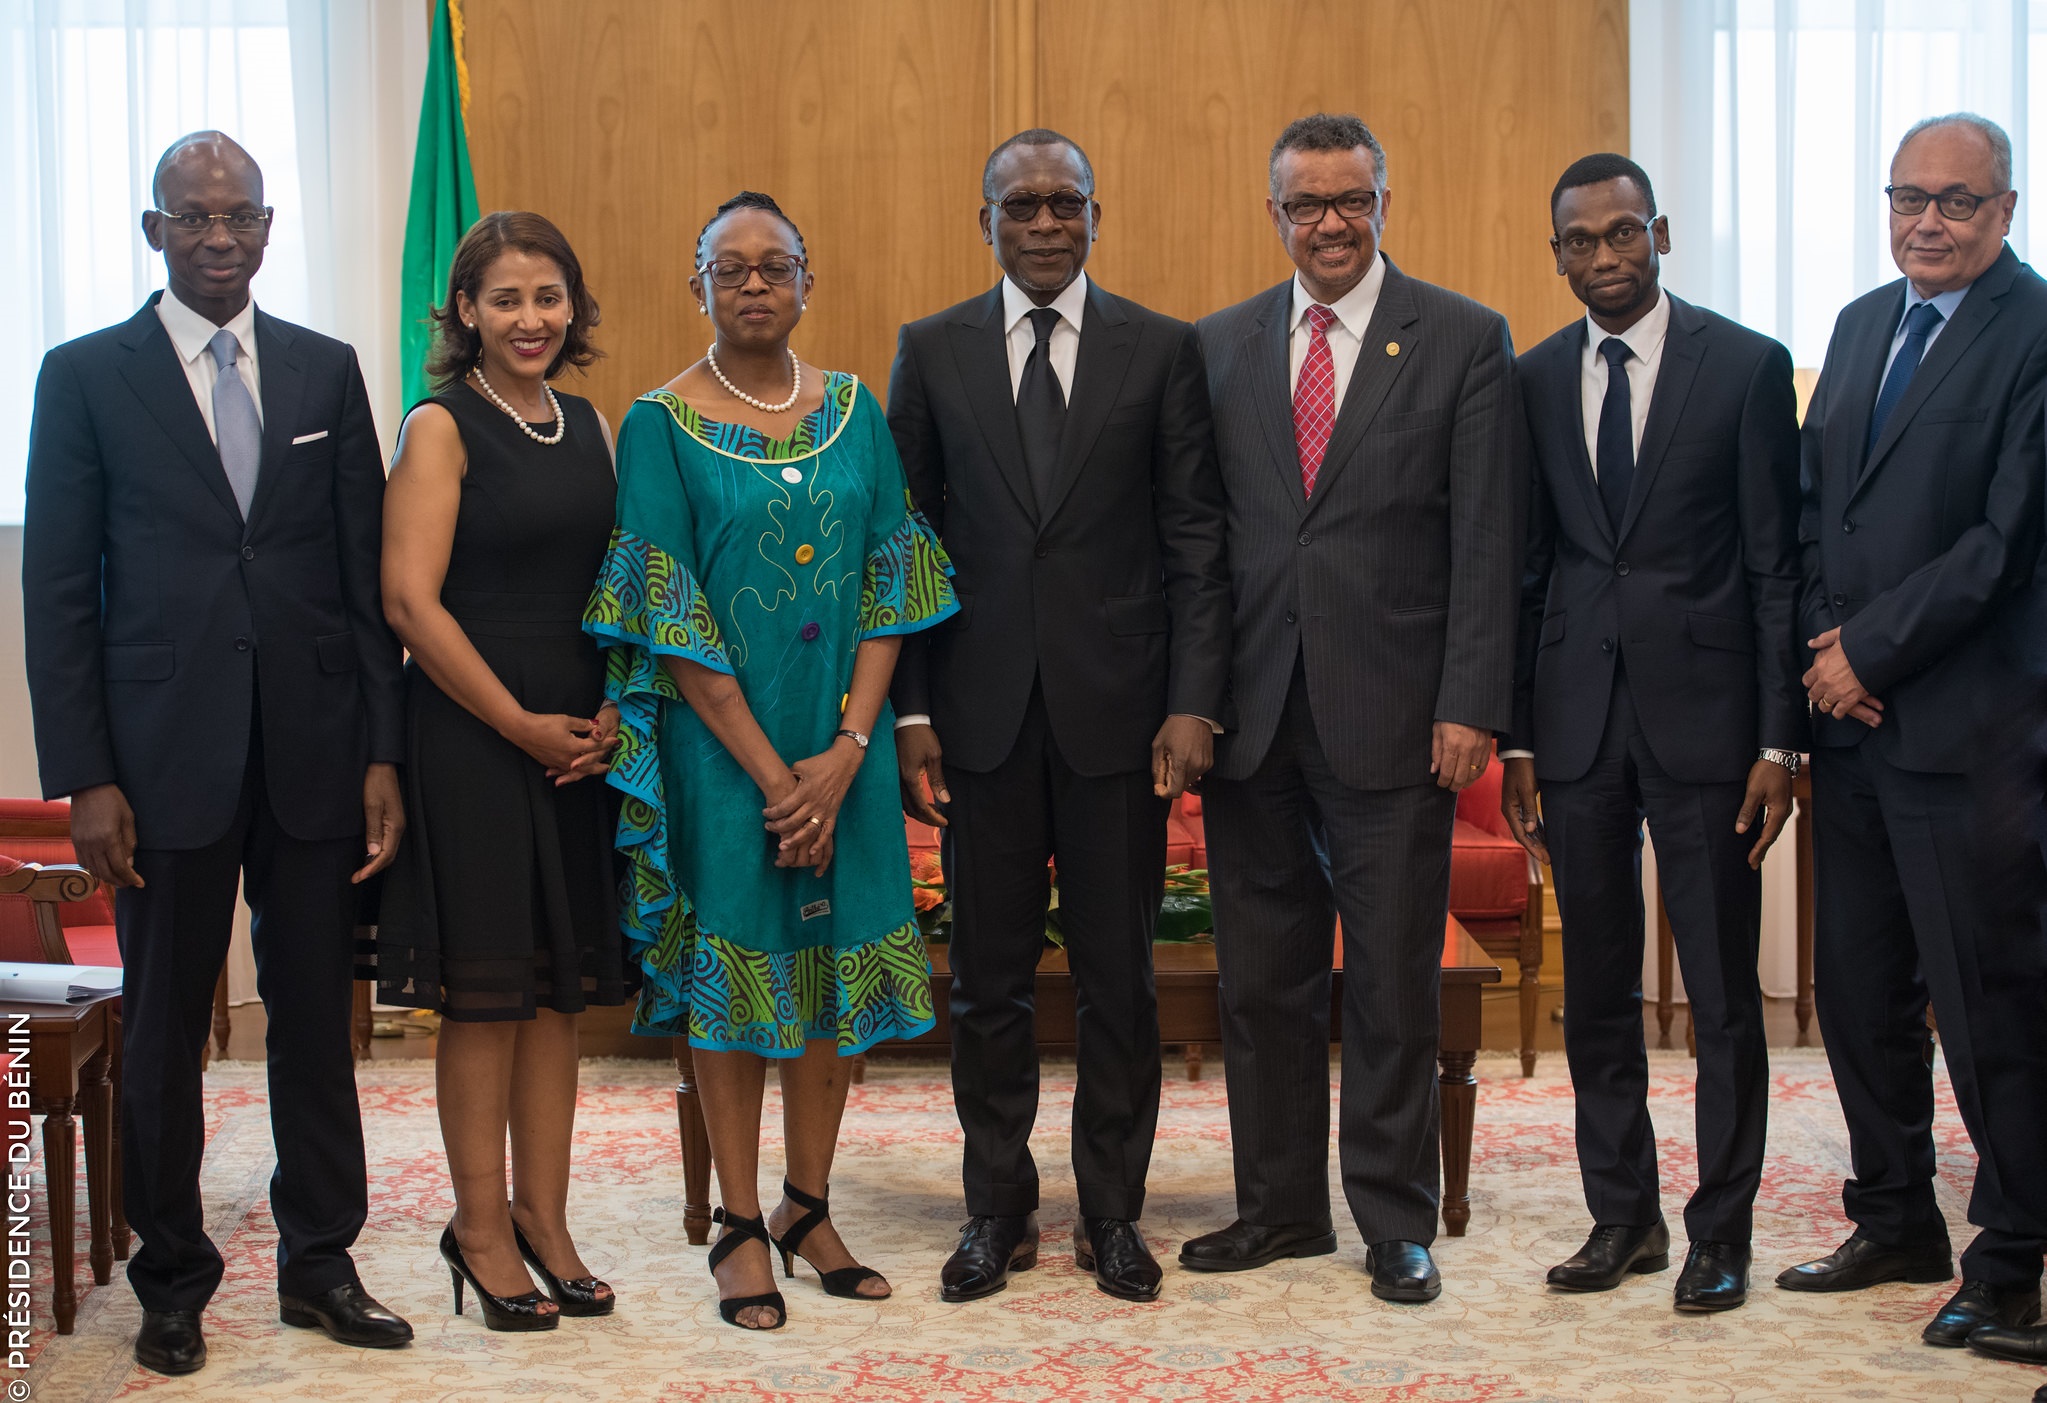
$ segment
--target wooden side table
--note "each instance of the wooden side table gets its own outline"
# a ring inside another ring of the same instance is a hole
[[[114,1111],[120,1084],[119,994],[110,994],[83,1004],[63,1005],[0,1002],[0,1050],[19,1045],[25,1025],[28,1047],[30,1112],[44,1115],[45,1168],[53,1267],[52,1308],[58,1334],[72,1334],[76,1315],[75,1238],[76,1114],[83,1116],[90,1233],[89,1259],[95,1284],[108,1284],[114,1259],[128,1256],[129,1231],[120,1206],[121,1180]]]

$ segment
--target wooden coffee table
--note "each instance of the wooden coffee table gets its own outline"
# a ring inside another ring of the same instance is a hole
[[[1477,1084],[1473,1069],[1481,1038],[1481,986],[1500,982],[1501,971],[1453,917],[1447,918],[1442,958],[1439,1075],[1443,1169],[1442,1215],[1449,1236],[1463,1236],[1470,1219],[1469,1176]],[[1202,1075],[1201,1046],[1219,1044],[1222,1037],[1214,946],[1206,941],[1154,945],[1154,964],[1162,1045],[1182,1047],[1190,1081]],[[677,1038],[672,1044],[680,1075],[677,1102],[685,1175],[685,1227],[689,1242],[700,1245],[708,1241],[711,1166],[708,1140],[697,1099],[692,1058],[686,1039]],[[1048,949],[1039,964],[1035,985],[1037,1043],[1042,1050],[1063,1051],[1075,1047],[1075,1004],[1073,983],[1064,950]],[[945,945],[930,946],[936,1027],[919,1038],[882,1044],[880,1050],[946,1051],[949,1047],[949,967]],[[1330,1027],[1332,1042],[1341,1041],[1342,970],[1334,971]]]
[[[17,1044],[14,1030],[25,1016],[27,1032],[30,1112],[44,1115],[45,1166],[53,1268],[52,1310],[58,1334],[72,1334],[76,1315],[75,1240],[76,1113],[83,1117],[90,1231],[89,1260],[95,1284],[106,1285],[115,1259],[128,1257],[129,1231],[120,1205],[121,1183],[115,1114],[120,1074],[119,993],[113,993],[83,1004],[64,1005],[0,1002],[0,1053]]]

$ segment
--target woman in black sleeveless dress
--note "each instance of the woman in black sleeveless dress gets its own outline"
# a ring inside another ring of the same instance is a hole
[[[465,1280],[477,1293],[490,1329],[552,1329],[560,1316],[608,1313],[614,1297],[583,1265],[565,1221],[579,1056],[575,1016],[588,1006],[622,1004],[636,988],[617,923],[613,792],[600,780],[616,736],[617,712],[603,703],[603,655],[580,630],[581,613],[609,541],[615,490],[608,427],[587,400],[552,392],[546,378],[595,357],[588,338],[598,312],[567,241],[540,215],[495,212],[473,226],[455,253],[431,371],[439,392],[409,412],[385,500],[382,579],[386,614],[408,649],[407,833],[383,892],[376,950],[380,1000],[440,1011],[437,1096],[457,1206],[442,1240],[459,1312]],[[505,1197],[507,1130],[511,1136],[511,1203]]]

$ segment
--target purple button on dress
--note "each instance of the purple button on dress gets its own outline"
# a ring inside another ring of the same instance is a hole
[[[800,631],[801,637],[806,641],[814,641],[821,633],[820,625],[814,621],[804,623]]]

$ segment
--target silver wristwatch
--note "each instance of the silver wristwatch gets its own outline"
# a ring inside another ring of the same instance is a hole
[[[848,728],[843,728],[835,732],[835,737],[844,737],[852,739],[860,749],[865,750],[869,744],[869,737],[855,730]]]
[[[1801,769],[1801,757],[1797,752],[1783,749],[1763,748],[1759,752],[1758,759],[1769,761],[1783,767],[1795,778]]]

